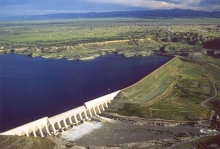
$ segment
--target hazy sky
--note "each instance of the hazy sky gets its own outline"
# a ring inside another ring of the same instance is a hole
[[[159,9],[176,8],[189,9],[200,10],[211,11],[220,10],[220,0],[0,0],[0,15],[23,15],[42,14],[57,13],[76,12],[80,12],[103,11],[117,11],[140,10]]]

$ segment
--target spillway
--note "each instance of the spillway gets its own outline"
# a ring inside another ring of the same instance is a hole
[[[108,105],[120,91],[120,90],[117,91],[98,98],[89,101],[84,103],[84,105],[51,117],[45,117],[26,124],[7,131],[0,133],[0,135],[8,135],[29,136],[39,136],[41,137],[53,135],[57,134],[58,132],[66,129],[70,127],[76,126],[81,122],[88,120],[93,116],[97,116],[99,113],[100,115],[103,110],[104,112]]]

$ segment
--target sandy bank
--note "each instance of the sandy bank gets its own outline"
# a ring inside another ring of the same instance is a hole
[[[91,60],[95,58],[94,56],[89,56],[91,57],[84,57],[78,59],[80,60]]]

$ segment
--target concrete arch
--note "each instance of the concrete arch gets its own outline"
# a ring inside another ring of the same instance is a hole
[[[91,110],[92,109],[87,109],[86,112],[89,120],[89,117],[92,117],[93,116]]]
[[[76,116],[78,122],[82,121],[83,120],[81,111],[80,114],[79,112]]]
[[[104,102],[104,107],[107,108],[108,108],[108,103],[106,102],[108,101]]]
[[[91,109],[92,115],[97,116],[97,113],[95,107],[92,107]]]
[[[73,123],[72,118],[70,117],[68,117],[66,121],[69,126],[71,126]]]
[[[48,128],[50,132],[50,133],[55,134],[56,134],[57,130],[54,125],[54,123],[50,124]]]
[[[60,121],[61,126],[66,128],[65,129],[69,128],[68,127],[66,121],[66,119],[64,119]]]
[[[79,123],[77,118],[76,115],[73,115],[71,118],[73,123],[76,125]]]
[[[60,122],[58,121],[54,123],[54,126],[56,130],[60,130],[61,128]]]
[[[83,116],[85,120],[88,120],[87,110],[86,109],[83,113]]]
[[[36,129],[32,127],[32,128],[25,129],[24,131],[27,136],[30,136],[32,133],[35,138],[36,136],[36,134],[34,129]]]
[[[102,103],[100,103],[96,106],[99,108],[100,112],[106,111],[105,110]]]
[[[100,106],[102,108],[99,108],[103,111],[105,111],[104,104],[105,103],[101,103]]]
[[[42,124],[35,126],[35,130],[34,130],[37,136],[45,137],[43,136],[45,135],[49,134],[48,135],[50,134],[48,130],[47,132],[46,128],[48,127]],[[43,130],[44,128],[45,130]]]
[[[97,114],[101,114],[101,110],[100,110],[99,106],[95,105],[97,106],[94,107]]]
[[[50,126],[47,126],[49,125],[45,126],[41,128],[44,135],[47,136],[51,136],[51,134],[48,127]]]
[[[44,135],[41,128],[40,129],[39,127],[35,129],[35,134],[38,136],[44,137]]]

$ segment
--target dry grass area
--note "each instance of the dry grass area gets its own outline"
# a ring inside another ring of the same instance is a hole
[[[55,144],[51,141],[47,139],[39,137],[33,137],[15,136],[1,136],[0,134],[0,149],[56,149],[55,146]]]

